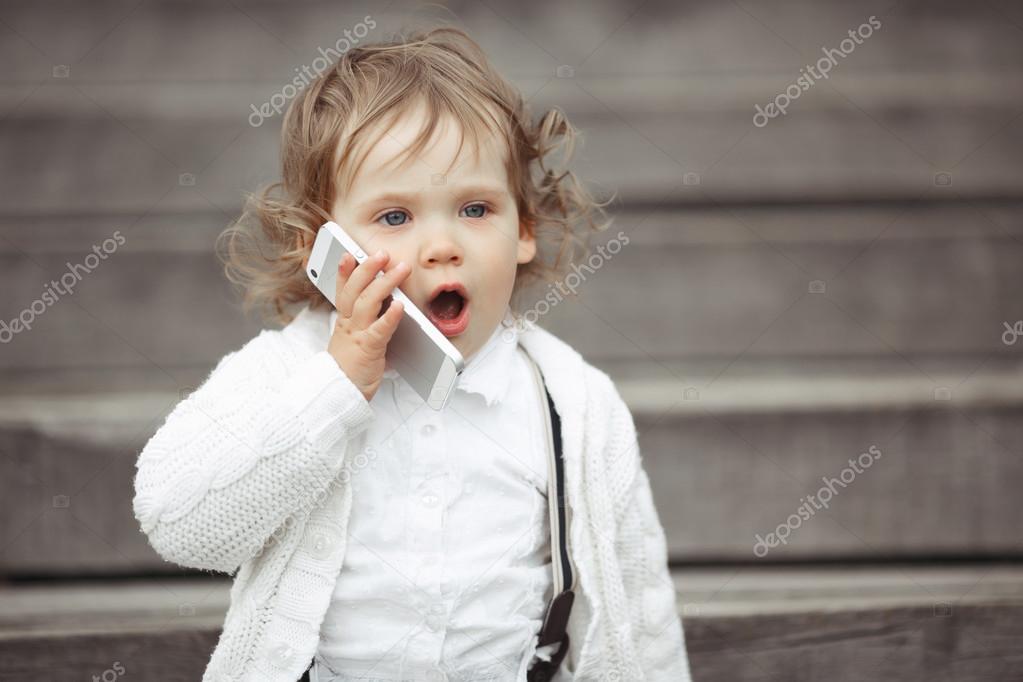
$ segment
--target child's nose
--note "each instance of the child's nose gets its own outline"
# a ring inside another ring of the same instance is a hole
[[[464,256],[462,248],[450,231],[450,228],[433,230],[426,236],[426,243],[423,249],[423,261],[427,264],[435,265],[452,263],[457,265],[461,264]]]

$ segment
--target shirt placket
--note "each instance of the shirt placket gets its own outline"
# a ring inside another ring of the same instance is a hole
[[[447,503],[447,465],[445,453],[446,435],[441,413],[428,409],[416,410],[410,422],[412,447],[409,468],[409,492],[406,511],[409,555],[415,563],[412,574],[416,576],[415,596],[418,609],[423,619],[421,626],[412,632],[408,658],[438,666],[435,670],[427,673],[426,679],[440,681],[446,679],[439,667],[448,618],[448,607],[441,589],[443,576],[443,542],[445,514]]]

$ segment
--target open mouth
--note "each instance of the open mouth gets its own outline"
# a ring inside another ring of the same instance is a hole
[[[427,315],[431,322],[446,336],[453,336],[463,333],[467,327],[469,316],[469,300],[466,295],[465,289],[460,285],[454,284],[452,285],[443,285],[430,300],[427,306]]]

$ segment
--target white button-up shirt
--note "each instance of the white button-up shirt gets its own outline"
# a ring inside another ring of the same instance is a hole
[[[346,553],[321,630],[314,674],[320,682],[438,680],[474,682],[523,680],[553,587],[547,497],[549,463],[540,396],[529,362],[519,344],[509,308],[505,318],[482,348],[469,359],[444,410],[431,410],[394,369],[386,369],[381,387],[370,402],[375,414],[367,436],[366,456],[350,463],[353,496]]]

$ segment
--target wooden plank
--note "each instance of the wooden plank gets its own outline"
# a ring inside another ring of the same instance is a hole
[[[4,585],[0,590],[0,639],[65,636],[91,634],[155,632],[163,630],[219,630],[229,606],[230,579],[222,575],[217,577],[179,577],[156,580],[150,578],[134,580],[94,581],[83,579]]]
[[[666,378],[656,387],[647,379],[619,379],[618,387],[632,407],[643,459],[672,558],[685,562],[727,561],[756,563],[798,560],[876,560],[976,556],[1020,556],[1015,521],[1021,477],[1020,381],[996,364],[978,372],[943,400],[935,400],[925,381],[883,403],[871,390],[888,384],[902,388],[913,385],[914,377],[881,366],[873,376],[852,368],[826,382],[816,373],[779,379],[727,373],[687,401],[681,380],[672,392]],[[182,570],[154,554],[130,512],[135,458],[180,393],[126,393],[9,397],[0,404],[0,478],[13,482],[0,507],[0,573],[23,575],[125,574]],[[858,475],[847,472],[848,462],[875,447],[880,456]],[[825,502],[800,516],[810,494]]]
[[[924,682],[984,682],[995,679],[1014,679],[1023,673],[1023,660],[1016,642],[1022,633],[1019,607],[979,606],[960,607],[946,617],[936,615],[934,606],[876,611],[731,618],[711,621],[691,620],[689,630],[689,653],[694,679],[723,682],[732,680],[809,682],[824,679],[836,682],[893,679]]]
[[[1023,481],[1020,454],[1023,450],[1018,408],[971,408],[952,401],[943,409],[878,409],[734,414],[709,404],[702,413],[681,417],[649,412],[636,416],[640,446],[672,557],[680,561],[732,561],[769,562],[783,560],[858,559],[880,561],[914,557],[1020,556],[1017,530],[1003,520],[1014,518],[1019,506],[1016,490]]]
[[[1019,320],[1015,294],[1023,287],[1023,272],[1017,267],[1023,248],[1020,204],[943,206],[926,204],[907,206],[758,207],[687,211],[622,212],[608,231],[591,241],[593,268],[584,264],[560,281],[561,290],[537,287],[523,293],[518,306],[594,362],[714,358],[722,369],[735,357],[905,357],[930,372],[946,353],[1012,357],[1017,346],[1003,343],[1004,324]],[[33,329],[13,337],[0,355],[0,370],[6,373],[94,368],[132,368],[153,374],[154,387],[165,390],[176,384],[177,368],[206,368],[260,331],[258,319],[244,317],[211,249],[218,230],[216,217],[207,213],[198,226],[175,233],[176,216],[160,215],[124,232],[125,243],[40,315],[31,315]],[[66,251],[61,245],[76,223],[60,221],[12,230],[7,252],[0,251],[0,284],[8,294],[0,305],[0,321],[20,316],[57,279],[125,223],[83,222],[87,230]],[[537,303],[547,294],[556,295],[556,306]],[[824,294],[810,293],[814,281],[822,282]],[[188,324],[161,324],[160,320],[188,320]],[[616,255],[606,255],[615,241]]]
[[[1003,3],[966,10],[950,5],[880,7],[881,29],[794,103],[788,114],[759,129],[753,123],[754,108],[775,98],[798,78],[802,69],[871,15],[871,9],[805,2],[752,6],[701,2],[628,8],[605,0],[598,10],[550,15],[537,2],[459,7],[459,18],[533,103],[536,112],[560,105],[584,132],[586,143],[578,168],[582,176],[632,202],[684,201],[688,202],[913,198],[935,189],[935,173],[951,172],[952,183],[940,191],[970,197],[1020,196],[1023,92],[1015,86],[1023,59],[1018,37],[1019,11]],[[276,174],[277,117],[256,129],[247,122],[253,106],[264,102],[365,17],[364,11],[318,2],[284,18],[282,6],[270,2],[244,9],[196,3],[169,15],[159,7],[143,7],[119,24],[124,8],[103,2],[85,21],[38,23],[29,7],[5,58],[13,78],[0,87],[0,100],[8,114],[0,136],[6,150],[0,169],[7,181],[0,193],[5,209],[22,213],[95,208],[141,212],[155,205],[181,210],[234,209],[241,193]],[[71,70],[68,78],[53,78],[51,64],[41,65],[31,43],[42,35]],[[381,13],[365,40],[379,38],[408,21],[406,9]],[[682,182],[686,172],[701,174],[699,187]],[[181,173],[196,175],[195,185],[177,185]],[[571,77],[555,78],[558,67],[570,67]],[[117,27],[108,37],[97,27],[109,23]]]
[[[134,436],[121,439],[117,446],[100,445],[79,439],[62,440],[43,437],[29,429],[0,430],[0,477],[5,483],[0,524],[0,571],[4,574],[73,576],[160,572],[180,572],[181,567],[165,561],[153,552],[132,513],[135,456],[159,423],[146,421],[136,425]]]
[[[219,627],[201,629],[166,629],[110,634],[61,635],[54,637],[13,637],[0,640],[0,680],[7,682],[30,679],[43,679],[61,682],[85,679],[119,679],[122,675],[134,680],[158,682],[192,682],[201,679],[219,636]]]
[[[974,682],[1015,678],[1023,673],[1023,656],[1019,648],[1023,587],[1019,567],[935,567],[915,567],[755,570],[730,567],[673,571],[693,677],[705,681],[762,680],[832,680],[850,682],[866,679]],[[190,579],[177,581],[28,586],[0,589],[0,680],[44,678],[58,682],[111,670],[138,680],[194,680],[201,676],[220,631],[216,621],[227,609],[229,579]]]
[[[162,6],[142,7],[132,13],[118,0],[103,0],[90,7],[89,23],[76,22],[73,7],[60,23],[39,21],[42,9],[28,6],[13,11],[21,37],[8,48],[11,72],[23,78],[38,74],[38,55],[27,41],[53,40],[53,57],[74,60],[87,56],[79,65],[82,79],[102,75],[117,81],[246,80],[271,76],[290,78],[296,65],[309,63],[370,13],[377,22],[362,40],[379,40],[400,27],[439,20],[463,26],[482,44],[499,67],[514,74],[528,73],[555,64],[575,64],[580,72],[619,73],[689,73],[782,72],[801,65],[825,46],[834,47],[872,14],[884,25],[841,63],[841,72],[873,73],[880,69],[991,72],[1019,62],[1023,55],[1014,24],[1023,21],[1023,10],[1005,1],[979,6],[944,3],[861,6],[803,0],[735,5],[704,0],[638,5],[609,0],[586,3],[586,11],[551,12],[542,0],[459,5],[455,10],[431,10],[404,1],[383,8],[341,5],[329,2],[306,2],[299,13],[284,2],[259,2],[236,8],[213,2],[196,2],[169,10]],[[119,19],[125,20],[108,39],[96,44]]]
[[[801,110],[760,129],[752,125],[752,109],[633,113],[616,98],[601,96],[573,110],[558,100],[559,92],[575,84],[550,86],[549,102],[536,102],[538,109],[561,105],[583,134],[579,153],[571,169],[601,197],[614,195],[631,206],[672,202],[696,205],[788,201],[858,201],[960,198],[1020,198],[1023,119],[1015,118],[1023,99],[987,108],[969,100],[936,111],[927,100],[904,105],[886,100],[869,111],[843,100],[827,107]],[[132,212],[138,216],[150,210],[222,211],[225,222],[236,216],[244,194],[279,178],[278,128],[269,124],[254,129],[246,122],[245,92],[238,94],[236,117],[174,120],[163,117],[135,118],[101,109],[78,117],[13,119],[0,128],[0,141],[9,151],[0,162],[0,172],[10,179],[0,191],[5,210],[17,215],[95,210]],[[53,96],[55,109],[82,98],[74,89],[67,89]],[[857,96],[862,100],[878,99],[873,92]],[[45,153],[45,166],[32,161]],[[620,92],[615,84],[604,85],[611,92]],[[199,102],[203,91],[189,93]],[[679,133],[699,129],[699,136]]]

